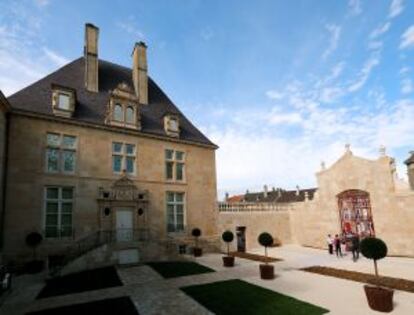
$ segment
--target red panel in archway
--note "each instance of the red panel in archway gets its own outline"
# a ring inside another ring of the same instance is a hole
[[[367,192],[359,190],[348,190],[338,194],[338,202],[340,222],[342,232],[346,235],[347,234],[356,233],[362,237],[369,236],[374,236],[375,234],[369,195]]]

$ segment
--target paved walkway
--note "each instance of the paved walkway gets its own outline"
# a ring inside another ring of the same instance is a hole
[[[35,297],[42,287],[39,277],[35,278],[26,276],[20,279],[15,283],[14,290],[0,309],[0,314],[23,314],[28,311],[32,311],[113,297],[130,296],[141,314],[211,314],[209,311],[183,293],[179,288],[185,286],[212,282],[230,279],[242,279],[248,282],[280,292],[310,303],[329,309],[331,314],[340,315],[344,314],[361,315],[382,314],[369,309],[361,283],[313,274],[297,270],[297,268],[315,265],[321,265],[358,271],[373,272],[372,262],[362,259],[355,264],[349,256],[339,259],[329,255],[324,251],[296,246],[285,246],[281,248],[273,248],[269,250],[269,255],[284,259],[284,261],[274,263],[277,278],[269,281],[261,280],[259,276],[259,263],[237,258],[235,268],[224,268],[222,264],[221,255],[211,254],[195,259],[200,263],[215,270],[217,272],[170,279],[164,279],[157,273],[147,266],[139,266],[127,268],[119,268],[118,272],[123,282],[124,286],[35,300]],[[414,279],[414,259],[398,258],[386,258],[379,262],[379,272],[385,275]],[[394,300],[396,305],[393,315],[409,315],[414,314],[414,294],[400,291],[396,291]],[[258,248],[255,252],[262,255],[262,250]]]

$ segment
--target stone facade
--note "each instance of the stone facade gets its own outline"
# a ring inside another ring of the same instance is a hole
[[[294,202],[279,207],[279,212],[267,209],[258,202],[256,208],[248,209],[241,211],[229,211],[222,204],[219,216],[220,232],[225,229],[235,230],[237,226],[246,226],[246,239],[247,249],[259,246],[257,242],[257,237],[260,232],[265,231],[270,232],[283,243],[295,243],[305,246],[320,248],[326,248],[326,234],[339,234],[344,231],[341,222],[338,200],[341,193],[352,191],[362,192],[368,196],[375,236],[382,238],[388,245],[390,255],[403,256],[414,256],[414,240],[412,236],[414,232],[414,192],[406,182],[397,177],[394,159],[386,155],[383,149],[379,158],[375,160],[364,159],[353,155],[348,146],[346,151],[342,157],[329,168],[323,169],[316,174],[317,178],[318,188],[312,200],[305,200],[301,202]]]
[[[205,238],[214,240],[216,236],[216,202],[215,149],[176,142],[165,141],[105,130],[96,129],[38,119],[21,115],[12,115],[10,121],[10,142],[8,158],[9,166],[7,185],[4,252],[7,256],[24,258],[32,252],[25,246],[24,239],[30,231],[44,231],[44,190],[46,186],[65,186],[74,187],[74,202],[73,219],[74,239],[78,239],[102,228],[115,229],[115,219],[116,207],[112,209],[108,219],[112,226],[104,226],[103,211],[98,202],[100,188],[109,189],[120,176],[112,172],[112,141],[135,144],[137,149],[137,176],[129,176],[138,189],[148,192],[147,221],[143,227],[135,214],[134,229],[148,227],[151,236],[162,239],[167,237],[166,226],[166,191],[185,192],[185,232],[173,236],[179,238],[187,238],[188,231],[193,227],[200,227]],[[78,139],[76,171],[74,175],[49,174],[45,170],[46,134],[49,132],[75,135]],[[165,152],[166,148],[185,151],[185,182],[180,183],[169,182],[165,180]],[[55,251],[60,251],[73,240],[64,240],[46,239],[38,250],[41,255],[49,255]],[[135,204],[126,202],[122,206],[135,207]]]
[[[38,258],[66,255],[74,258],[73,250],[84,254],[86,246],[90,251],[103,243],[123,243],[117,250],[126,250],[150,245],[178,253],[177,246],[194,242],[190,235],[193,227],[201,228],[202,234],[200,242],[207,249],[218,248],[216,198],[215,145],[200,132],[180,111],[148,75],[146,45],[142,42],[135,44],[131,69],[98,58],[98,27],[86,23],[84,55],[8,98],[11,108],[8,118],[8,143],[5,205],[3,231],[4,240],[3,253],[7,260],[25,261],[31,258],[32,250],[25,245],[25,237],[32,232],[42,233],[44,239],[37,251]],[[2,172],[5,137],[4,111],[0,111],[0,168]],[[169,128],[164,127],[166,114],[174,118]]]

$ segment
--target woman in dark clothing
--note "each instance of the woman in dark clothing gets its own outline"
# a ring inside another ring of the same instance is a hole
[[[341,244],[341,240],[338,235],[337,233],[335,236],[334,243],[335,247],[335,251],[336,255],[338,258],[339,256],[342,257]]]

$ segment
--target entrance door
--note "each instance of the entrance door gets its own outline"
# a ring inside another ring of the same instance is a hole
[[[358,234],[361,237],[370,236],[374,236],[375,234],[369,194],[367,192],[359,190],[348,190],[339,194],[338,197],[339,215],[342,233],[346,235]]]
[[[246,227],[238,227],[236,228],[237,242],[237,251],[240,252],[245,252],[246,250],[246,242],[245,233]]]
[[[116,230],[117,240],[119,242],[128,241],[132,241],[133,239],[133,213],[132,209],[124,208],[119,208],[116,212],[116,226],[117,232]]]

